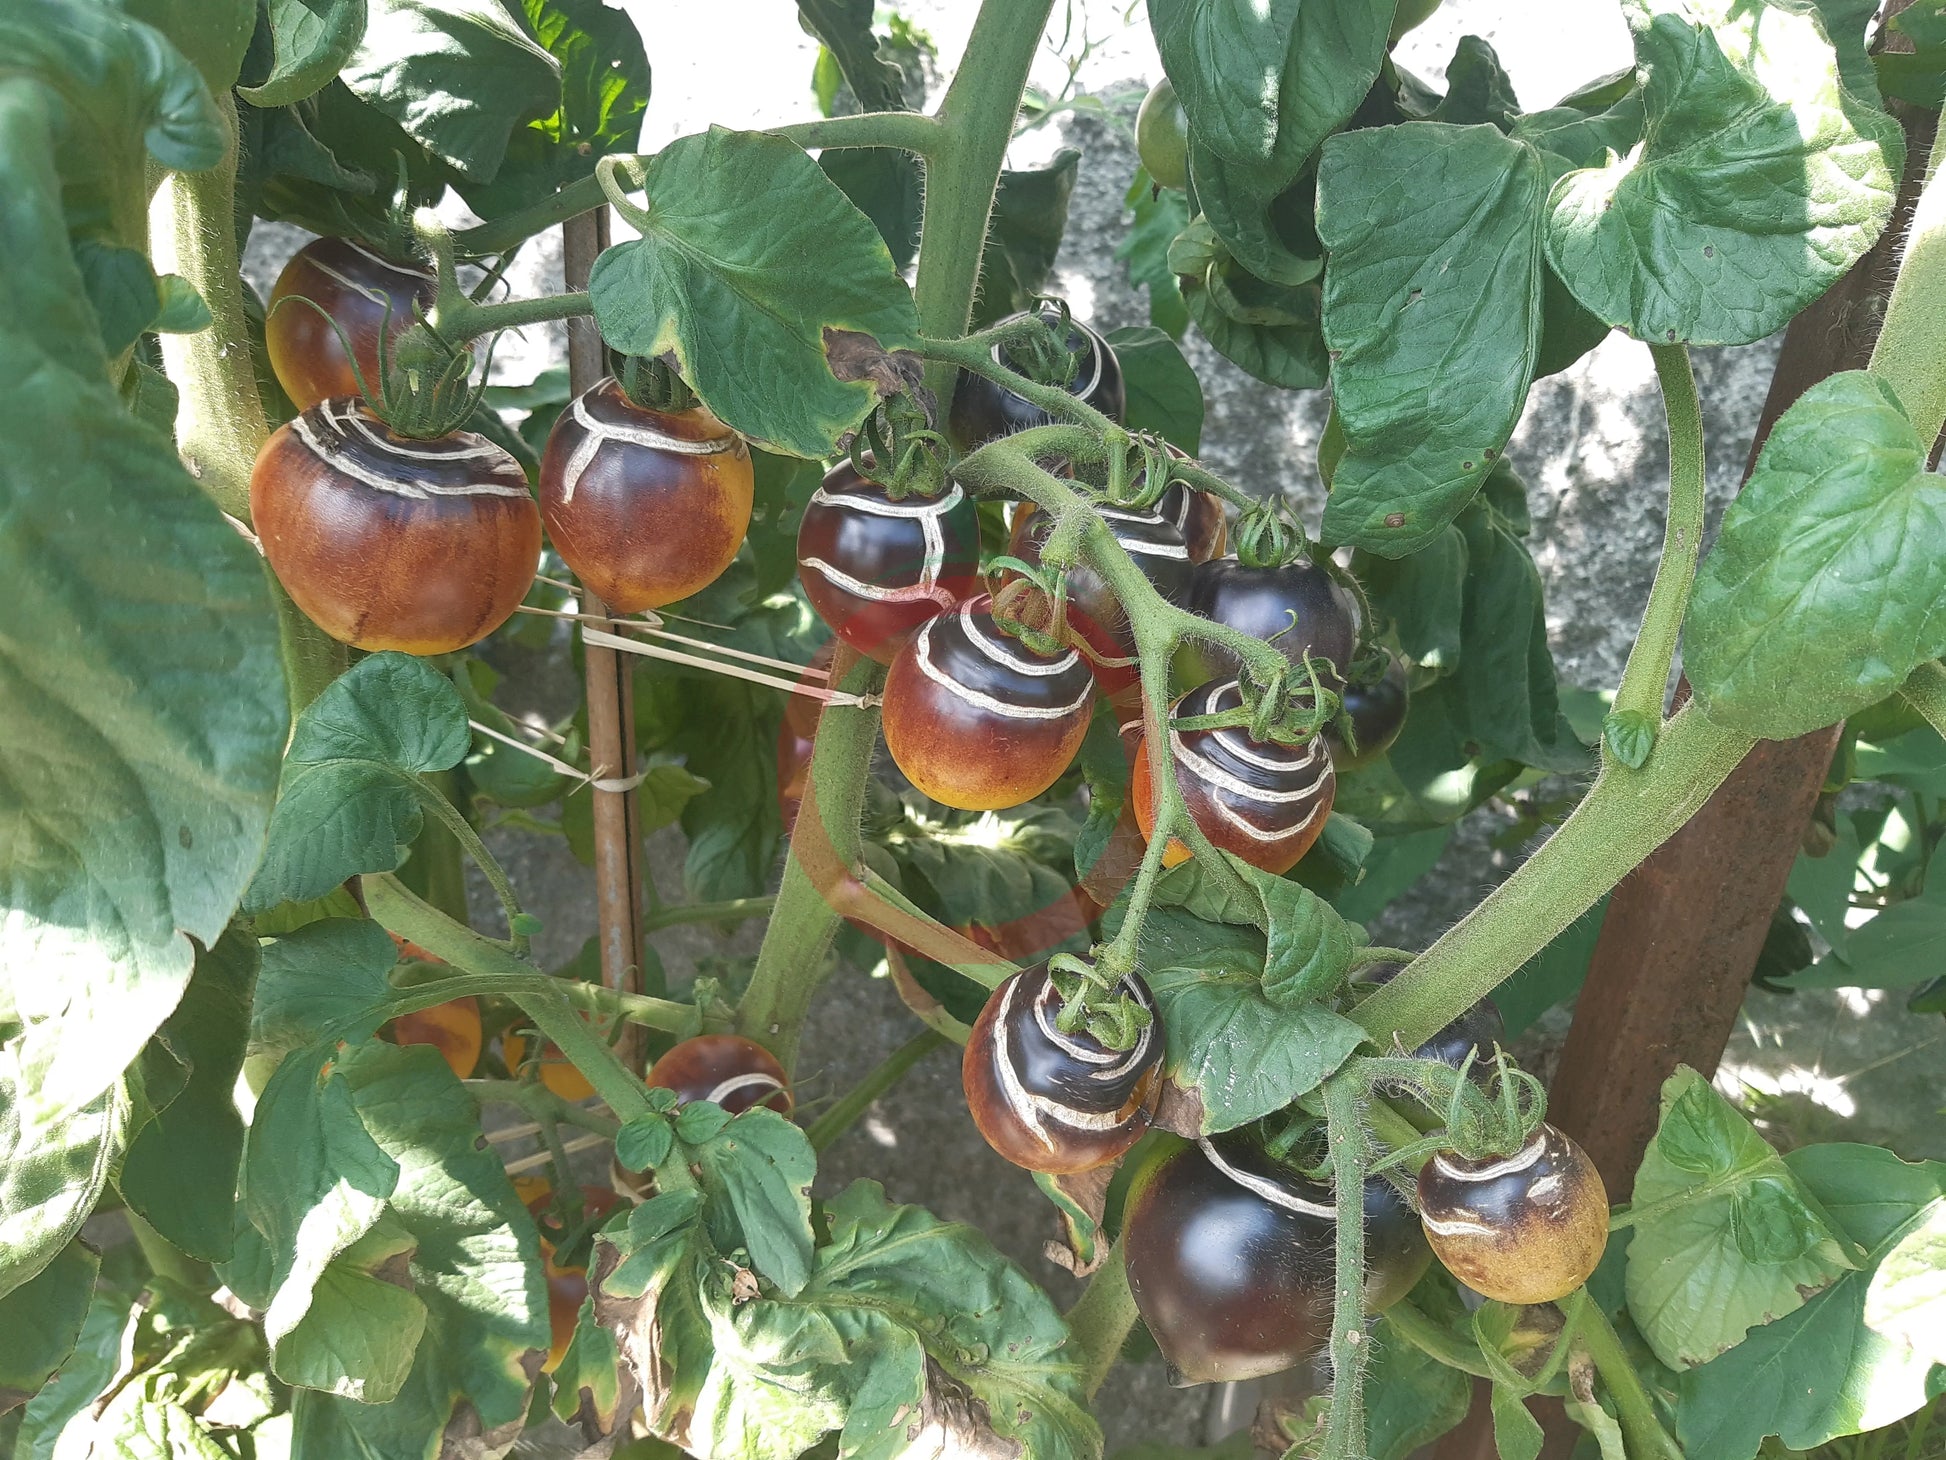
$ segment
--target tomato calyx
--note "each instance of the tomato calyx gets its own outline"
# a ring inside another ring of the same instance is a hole
[[[1302,527],[1289,516],[1280,503],[1267,502],[1241,515],[1235,527],[1235,555],[1244,566],[1257,569],[1272,569],[1285,567],[1308,555],[1309,545]]]
[[[1054,1024],[1064,1035],[1084,1032],[1109,1050],[1122,1052],[1134,1049],[1154,1019],[1151,1007],[1133,994],[1132,970],[1115,970],[1107,957],[1098,957],[1092,962],[1075,954],[1054,954],[1048,961],[1048,977],[1063,1002]]]
[[[1172,718],[1169,725],[1178,732],[1243,728],[1256,743],[1296,746],[1313,739],[1340,714],[1341,698],[1324,680],[1331,667],[1307,653],[1301,665],[1281,665],[1261,680],[1247,669],[1236,678],[1239,704],[1209,713]]]
[[[1497,1043],[1487,1066],[1490,1072],[1484,1083],[1473,1076],[1479,1054],[1471,1050],[1456,1067],[1424,1058],[1383,1058],[1366,1061],[1373,1087],[1407,1095],[1442,1120],[1442,1128],[1424,1139],[1395,1149],[1378,1166],[1401,1164],[1436,1152],[1465,1163],[1486,1164],[1518,1155],[1545,1124],[1546,1095],[1538,1079],[1515,1066]]]
[[[942,495],[949,483],[949,448],[945,437],[933,428],[927,408],[909,393],[894,395],[876,407],[847,443],[851,465],[860,477],[881,487],[889,501],[898,502],[912,495],[929,500]]]
[[[676,369],[670,356],[644,357],[629,355],[622,358],[614,375],[623,393],[631,403],[645,410],[666,414],[694,410],[701,400]]]
[[[993,567],[1017,575],[992,595],[991,614],[998,629],[1043,656],[1051,657],[1066,653],[1073,642],[1067,619],[1068,590],[1065,575],[1044,565],[1031,564],[1017,557],[1003,556],[994,560]]]
[[[1071,342],[1075,333],[1071,311],[1065,300],[1056,296],[1040,295],[1034,298],[1027,312],[997,328],[997,348],[1003,364],[1036,383],[1068,390],[1081,370],[1085,348]]]

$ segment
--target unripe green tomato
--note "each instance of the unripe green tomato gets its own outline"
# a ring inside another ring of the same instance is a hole
[[[1398,0],[1390,35],[1390,42],[1395,43],[1403,36],[1429,19],[1440,7],[1441,0]]]
[[[1170,81],[1165,77],[1152,88],[1140,107],[1136,123],[1137,146],[1141,162],[1154,181],[1161,187],[1178,190],[1186,188],[1188,179],[1187,160],[1188,132],[1186,114]]]

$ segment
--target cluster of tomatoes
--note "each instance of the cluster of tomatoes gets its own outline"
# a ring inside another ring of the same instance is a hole
[[[701,591],[730,564],[747,534],[753,503],[753,465],[745,442],[701,405],[662,411],[630,398],[615,380],[603,380],[568,404],[551,433],[541,462],[538,505],[516,458],[479,434],[458,428],[425,438],[400,434],[365,403],[385,374],[387,349],[433,302],[437,281],[422,268],[389,260],[353,241],[326,238],[306,246],[287,264],[273,292],[265,339],[273,370],[300,414],[273,434],[259,453],[251,483],[252,520],[272,569],[298,606],[333,638],[360,648],[438,655],[471,645],[504,624],[528,593],[539,563],[543,524],[557,551],[592,593],[618,613],[657,608]]]

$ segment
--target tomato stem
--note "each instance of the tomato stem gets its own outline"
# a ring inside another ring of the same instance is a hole
[[[815,1151],[822,1152],[850,1128],[875,1101],[897,1085],[920,1060],[937,1049],[950,1047],[949,1041],[931,1029],[924,1029],[892,1052],[807,1128],[807,1138]]]
[[[1361,1084],[1355,1071],[1328,1079],[1321,1091],[1327,1124],[1336,1210],[1334,1300],[1329,1353],[1333,1375],[1322,1460],[1361,1460],[1366,1454],[1366,1432],[1362,1388],[1368,1343],[1364,1323],[1364,1179],[1369,1157],[1361,1107]]]
[[[1648,716],[1650,724],[1661,725],[1671,669],[1698,562],[1705,510],[1705,464],[1704,433],[1696,387],[1687,349],[1679,345],[1650,345],[1666,413],[1670,460],[1670,477],[1664,544],[1640,626],[1613,703],[1614,714],[1633,713]],[[1614,758],[1605,748],[1604,759]]]
[[[1582,1342],[1611,1398],[1615,1401],[1629,1455],[1637,1460],[1682,1460],[1682,1451],[1659,1422],[1651,1398],[1630,1361],[1613,1326],[1597,1302],[1587,1300],[1582,1302],[1573,1327],[1574,1336]]]
[[[573,1125],[611,1139],[619,1132],[620,1126],[613,1118],[569,1102],[541,1084],[518,1080],[468,1079],[461,1083],[481,1104],[498,1103],[513,1105],[525,1111],[538,1122]]]
[[[1138,1315],[1128,1281],[1123,1246],[1118,1242],[1108,1248],[1101,1263],[1065,1317],[1083,1372],[1085,1394],[1092,1401],[1116,1362]]]
[[[1946,297],[1946,130],[1943,126],[1936,135],[1927,166],[1927,181],[1918,199],[1908,234],[1904,254],[1887,306],[1884,320],[1869,367],[1893,388],[1921,439],[1929,445],[1936,440],[1946,419]]]
[[[509,924],[509,939],[506,945],[517,955],[525,955],[528,938],[520,929],[521,908],[515,891],[505,871],[466,818],[441,791],[421,776],[408,777],[416,797],[451,834],[460,847],[481,870],[494,890]]]
[[[646,914],[644,918],[644,931],[654,931],[671,926],[702,922],[732,922],[770,916],[777,900],[769,894],[721,901],[660,907]]]
[[[1503,884],[1383,986],[1358,1005],[1351,1015],[1381,1047],[1390,1048],[1395,1037],[1405,1048],[1416,1048],[1513,974],[1675,832],[1700,808],[1755,743],[1750,736],[1709,723],[1691,703],[1670,718],[1641,771],[1607,765],[1586,797],[1547,842]]]

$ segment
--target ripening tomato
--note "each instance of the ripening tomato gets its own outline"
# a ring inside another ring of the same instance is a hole
[[[1320,565],[1302,560],[1278,567],[1250,567],[1233,558],[1217,558],[1196,567],[1184,605],[1192,612],[1240,632],[1272,642],[1292,664],[1300,664],[1307,653],[1341,670],[1350,665],[1357,646],[1358,616],[1354,598]],[[1234,677],[1242,667],[1234,654],[1219,645],[1190,639],[1177,656],[1177,670],[1187,682],[1197,684]]]
[[[753,1040],[732,1034],[711,1034],[684,1039],[657,1060],[644,1079],[648,1087],[675,1090],[681,1105],[697,1100],[716,1104],[734,1116],[761,1105],[785,1115],[794,1107],[787,1074],[772,1052]]]
[[[1188,125],[1185,111],[1172,84],[1166,77],[1156,83],[1144,98],[1137,115],[1136,134],[1138,153],[1143,166],[1159,187],[1181,191],[1188,185]]]
[[[1048,413],[1002,385],[962,370],[957,376],[948,422],[948,433],[961,452],[969,452],[991,440],[1052,422]],[[1068,392],[1119,423],[1125,411],[1126,393],[1121,366],[1111,346],[1091,328],[1069,316],[1064,341],[1076,360],[1075,375],[1066,388]],[[1039,305],[1040,317],[1053,329],[1061,328],[1061,315],[1051,305]],[[998,345],[992,353],[996,364],[1011,365]],[[1002,325],[1025,317],[1024,311],[997,322]]]
[[[1450,1151],[1437,1153],[1421,1170],[1418,1184],[1423,1228],[1435,1254],[1453,1275],[1485,1297],[1516,1304],[1535,1304],[1565,1298],[1588,1279],[1604,1256],[1609,1232],[1609,1202],[1599,1171],[1578,1145],[1557,1129],[1543,1122],[1515,1154],[1472,1161]]]
[[[1377,681],[1366,684],[1348,684],[1342,689],[1343,711],[1351,722],[1351,745],[1334,720],[1325,731],[1331,743],[1334,763],[1342,770],[1359,770],[1383,757],[1397,740],[1406,722],[1410,696],[1404,662],[1388,652],[1386,669]]]
[[[577,1103],[592,1098],[596,1093],[593,1086],[573,1063],[566,1058],[552,1042],[546,1042],[541,1049],[539,1076],[544,1087],[564,1100]],[[523,1034],[510,1032],[502,1036],[502,1054],[507,1067],[517,1075],[528,1059],[528,1040]]]
[[[398,1045],[430,1045],[437,1049],[459,1079],[470,1079],[475,1072],[483,1046],[481,1015],[477,998],[465,997],[394,1018],[388,1027],[391,1040]]]
[[[259,452],[251,478],[252,521],[273,572],[300,609],[331,637],[359,648],[429,655],[452,652],[482,639],[510,618],[532,584],[541,549],[541,521],[521,466],[509,453],[478,435],[463,431],[431,441],[399,436],[355,399],[334,399],[311,407],[273,433]]]
[[[351,239],[326,237],[313,240],[290,258],[273,287],[265,328],[265,344],[273,372],[293,404],[301,411],[330,399],[361,395],[353,360],[374,396],[380,389],[379,339],[393,341],[415,322],[415,308],[430,309],[436,297],[437,277],[418,265],[394,261]]]
[[[716,580],[734,559],[747,534],[754,503],[754,468],[745,440],[700,405],[681,411],[656,411],[632,402],[613,378],[600,381],[570,403],[550,432],[539,476],[541,509],[551,541],[576,576],[609,608],[624,614],[659,608],[695,594]]]

